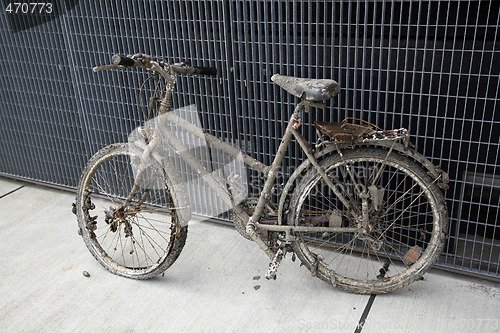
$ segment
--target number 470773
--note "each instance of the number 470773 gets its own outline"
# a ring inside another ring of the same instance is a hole
[[[51,14],[53,11],[53,4],[49,2],[47,3],[29,2],[31,3],[23,2],[14,2],[12,3],[8,3],[5,9],[6,12],[10,14]]]

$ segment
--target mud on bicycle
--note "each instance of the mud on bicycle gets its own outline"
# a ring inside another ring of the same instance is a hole
[[[318,139],[312,147],[299,131],[303,112],[325,112],[325,101],[334,98],[340,91],[339,83],[330,79],[306,79],[274,74],[271,80],[286,91],[300,99],[291,116],[272,164],[266,165],[172,112],[172,97],[177,75],[216,75],[216,69],[190,66],[183,63],[171,64],[162,59],[142,54],[129,56],[113,55],[113,64],[93,68],[95,72],[112,69],[143,68],[162,83],[149,100],[148,110],[156,115],[155,120],[142,127],[134,139],[102,148],[88,162],[81,175],[73,211],[77,215],[79,230],[87,247],[99,263],[114,274],[136,279],[148,279],[163,273],[179,256],[186,241],[193,197],[188,194],[182,175],[168,157],[175,154],[191,167],[233,213],[234,226],[242,236],[256,243],[269,256],[270,262],[266,277],[275,280],[279,264],[287,254],[301,262],[313,275],[334,286],[356,293],[384,293],[400,288],[420,278],[437,259],[444,246],[448,223],[447,207],[442,193],[449,181],[447,174],[411,146],[407,129],[384,130],[368,123],[357,124],[347,119],[342,122],[314,122]],[[261,173],[266,181],[258,198],[241,198],[234,177],[222,181],[181,142],[168,124],[179,127]],[[279,194],[278,203],[271,200],[277,176],[288,147],[294,138],[307,158],[293,172]]]

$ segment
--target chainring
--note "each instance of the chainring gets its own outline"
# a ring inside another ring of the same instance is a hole
[[[239,205],[250,217],[253,214],[257,205],[259,198],[255,197],[254,197],[244,199]],[[240,235],[249,240],[251,240],[246,231],[246,221],[242,221],[237,215],[233,213],[233,222],[234,226]],[[266,204],[262,214],[261,219],[268,219],[271,213],[275,211],[269,204]],[[259,233],[266,231],[257,231]]]

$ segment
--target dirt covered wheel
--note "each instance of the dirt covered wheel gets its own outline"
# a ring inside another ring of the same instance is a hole
[[[76,211],[80,231],[87,247],[97,260],[107,269],[115,274],[137,279],[147,279],[163,272],[177,259],[184,245],[187,234],[187,221],[182,221],[182,216],[176,212],[176,208],[161,165],[154,160],[144,163],[141,158],[142,151],[129,143],[109,145],[96,153],[88,162],[81,176],[77,190]]]
[[[388,157],[388,150],[380,148],[358,148],[326,158],[319,164],[335,185],[336,192],[346,199],[343,203],[314,168],[310,169],[301,180],[292,196],[288,218],[289,224],[299,226],[318,226],[336,228],[361,228],[363,232],[296,232],[293,247],[298,257],[313,274],[325,281],[355,293],[384,293],[404,286],[420,277],[437,259],[443,247],[448,221],[446,205],[436,180],[430,179],[424,170],[411,160],[393,151]]]

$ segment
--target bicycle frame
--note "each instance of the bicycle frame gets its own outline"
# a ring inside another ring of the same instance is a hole
[[[271,249],[255,231],[259,229],[285,233],[285,242],[289,244],[294,238],[291,232],[344,232],[359,233],[366,232],[366,226],[356,228],[336,227],[317,227],[259,224],[265,206],[270,200],[273,188],[284,157],[291,140],[295,138],[311,163],[334,193],[346,207],[350,207],[349,201],[339,191],[336,184],[329,178],[314,157],[312,149],[307,141],[298,130],[301,123],[303,111],[309,112],[311,107],[324,109],[325,105],[319,102],[313,102],[303,99],[295,108],[289,121],[272,164],[268,166],[249,156],[205,131],[171,112],[172,102],[172,93],[176,84],[175,72],[182,73],[181,67],[172,64],[169,68],[164,68],[154,61],[148,69],[158,73],[165,79],[167,88],[158,108],[158,114],[162,121],[172,122],[192,134],[202,139],[264,174],[266,178],[264,186],[252,216],[249,216],[243,208],[235,203],[229,191],[219,183],[215,177],[188,150],[167,127],[156,122],[153,139],[147,144],[144,143],[143,164],[154,154],[154,150],[160,140],[164,140],[201,178],[242,221],[246,221],[246,231],[248,236],[259,245],[274,262],[279,261],[280,251],[276,252]],[[131,192],[124,205],[126,205],[132,197],[134,191]],[[138,183],[133,186],[138,188]]]
[[[313,232],[362,232],[364,228],[326,227],[309,227],[260,224],[259,222],[266,204],[271,200],[272,189],[288,147],[294,137],[313,165],[317,169],[328,184],[347,208],[350,202],[338,191],[336,186],[319,165],[315,158],[308,142],[298,130],[301,120],[301,112],[312,107],[324,108],[324,104],[306,101],[302,101],[296,107],[289,121],[275,157],[270,167],[247,155],[242,153],[237,149],[182,118],[172,112],[164,112],[161,116],[161,122],[170,122],[178,126],[237,159],[254,169],[266,175],[266,180],[253,215],[250,216],[236,204],[228,190],[220,184],[217,180],[183,144],[168,127],[157,123],[155,132],[158,136],[151,141],[153,142],[162,139],[197,173],[206,184],[210,186],[228,207],[232,209],[239,218],[260,229],[285,232],[289,236],[292,231]],[[157,146],[150,143],[145,150],[145,157],[150,156]]]
[[[156,133],[160,133],[162,137],[157,137],[147,144],[145,142],[141,145],[144,150],[143,159],[147,160],[152,154],[159,140],[164,139],[187,164],[201,176],[202,180],[209,185],[228,207],[243,221],[247,221],[247,233],[254,240],[267,252],[267,246],[257,239],[255,232],[256,228],[274,231],[282,231],[287,234],[287,241],[294,239],[290,231],[315,232],[366,232],[368,220],[366,212],[362,212],[363,227],[357,228],[327,227],[304,227],[283,225],[281,215],[279,215],[277,225],[259,224],[264,208],[271,198],[272,190],[274,184],[289,144],[294,136],[307,157],[307,162],[315,168],[325,182],[348,210],[351,206],[350,201],[346,199],[338,189],[343,184],[335,184],[333,180],[328,177],[317,161],[309,144],[298,130],[301,122],[302,111],[309,112],[311,107],[324,108],[325,104],[318,102],[311,102],[304,99],[295,107],[284,134],[272,164],[268,166],[245,154],[235,148],[171,112],[172,102],[172,93],[176,84],[176,73],[185,74],[197,74],[196,68],[178,64],[170,65],[166,63],[151,61],[151,57],[140,54],[147,62],[148,66],[141,62],[135,62],[133,66],[142,67],[161,75],[167,84],[165,94],[158,105],[158,115],[195,135],[264,174],[266,178],[264,186],[254,212],[251,217],[238,205],[233,200],[230,192],[217,181],[213,175],[194,157],[166,126],[156,126]],[[405,145],[405,152],[393,140],[387,155],[388,157],[394,149],[410,155],[418,161],[437,178],[443,178],[443,188],[446,188],[447,175],[419,154],[411,150],[407,150],[407,141]],[[128,67],[117,64],[97,67],[93,71],[116,68],[126,68]],[[335,144],[336,151],[342,155],[339,145]],[[133,193],[132,192],[125,204],[129,202]],[[363,205],[367,204],[367,197],[363,201]],[[295,172],[291,179],[296,179]],[[375,145],[383,145],[376,141]],[[362,193],[365,197],[367,193]]]
[[[164,80],[155,80],[155,92],[149,99],[149,112],[156,110],[156,117],[131,133],[128,143],[113,144],[100,150],[89,160],[80,180],[74,210],[87,247],[101,264],[114,273],[133,278],[148,278],[161,273],[178,257],[186,239],[188,222],[191,218],[191,200],[200,195],[190,190],[191,175],[181,175],[175,166],[192,170],[211,190],[201,198],[209,198],[214,193],[235,215],[235,227],[241,235],[256,242],[271,260],[265,278],[275,279],[278,266],[287,253],[292,251],[313,274],[329,283],[342,286],[350,291],[364,293],[391,291],[418,279],[436,259],[444,244],[447,222],[446,205],[438,186],[444,188],[448,179],[446,174],[409,146],[407,129],[384,130],[372,124],[362,125],[346,122],[314,122],[318,135],[314,150],[299,131],[303,111],[309,112],[311,108],[325,108],[324,101],[334,97],[341,90],[334,80],[304,79],[274,74],[271,80],[293,95],[302,99],[293,110],[272,163],[268,166],[241,152],[231,145],[202,130],[196,121],[192,123],[177,114],[192,110],[189,106],[172,113],[172,93],[176,83],[176,74],[216,75],[216,70],[204,67],[192,67],[182,63],[170,65],[164,60],[143,54],[131,56],[113,55],[113,65],[95,67],[94,71],[116,68],[140,67],[160,75]],[[266,219],[277,177],[289,145],[294,138],[307,157],[290,176],[280,195],[276,218]],[[123,202],[122,192],[109,196],[115,206],[101,205],[96,216],[89,215],[96,207],[92,199],[101,195],[100,179],[109,167],[116,181],[127,185],[128,198]],[[263,174],[265,181],[259,197],[246,199],[246,189],[237,182],[246,173],[242,163]],[[209,158],[213,153],[204,147],[203,142],[224,153],[219,160],[224,161],[224,168],[213,168]],[[360,266],[351,273],[351,260],[344,261],[342,256],[354,253]],[[133,174],[125,172],[121,177],[115,163],[132,168]],[[149,213],[165,213],[172,215],[150,219]],[[143,260],[137,253],[136,242],[144,254]],[[369,146],[361,149],[343,149],[358,145]],[[391,266],[393,258],[404,264]],[[106,238],[110,231],[116,233],[111,240]],[[149,211],[148,204],[162,209]],[[155,238],[161,238],[161,246],[156,243]],[[154,231],[153,237],[146,232],[150,229]],[[162,201],[155,206],[158,196]],[[175,161],[168,160],[175,154]],[[235,166],[228,172],[228,165]],[[118,240],[121,250],[117,251]]]

